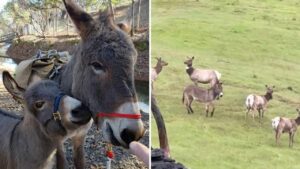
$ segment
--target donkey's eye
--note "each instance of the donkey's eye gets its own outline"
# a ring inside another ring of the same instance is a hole
[[[104,66],[100,63],[98,62],[94,62],[90,64],[95,70],[104,70]]]
[[[35,103],[35,107],[38,109],[42,108],[45,103],[44,101],[38,101],[36,102]]]

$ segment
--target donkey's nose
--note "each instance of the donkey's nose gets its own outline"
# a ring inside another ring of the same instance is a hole
[[[138,141],[141,137],[143,135],[138,132],[133,131],[129,129],[124,129],[121,133],[121,137],[124,142],[128,145],[133,141]]]

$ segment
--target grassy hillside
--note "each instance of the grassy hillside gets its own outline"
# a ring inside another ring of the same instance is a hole
[[[280,169],[284,168],[293,169],[300,169],[300,133],[296,134],[294,148],[288,148],[288,134],[283,135],[279,146],[275,145],[274,133],[271,127],[271,119],[276,116],[284,116],[293,118],[297,116],[295,109],[300,106],[300,1],[296,0],[283,1],[277,0],[199,0],[199,2],[191,1],[165,1],[153,0],[152,5],[152,57],[160,56],[170,64],[162,72],[154,85],[154,90],[160,107],[164,115],[169,136],[172,157],[193,169],[203,168],[208,169]],[[216,103],[216,109],[214,118],[206,118],[203,104],[193,103],[194,114],[188,115],[181,101],[183,87],[192,83],[186,74],[184,62],[187,56],[196,56],[194,67],[211,68],[216,69],[222,73],[222,80],[224,84],[224,97]],[[265,94],[265,84],[275,85],[274,97],[269,104],[262,125],[257,120],[253,121],[251,117],[245,120],[245,98],[249,93]],[[152,117],[152,147],[159,147],[156,126]],[[152,59],[152,66],[157,62]]]

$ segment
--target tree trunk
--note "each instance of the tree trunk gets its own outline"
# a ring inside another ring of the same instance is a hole
[[[141,0],[138,0],[138,8],[137,21],[137,25],[136,29],[138,30],[140,26],[140,16],[141,4]]]
[[[160,148],[163,149],[165,157],[170,157],[170,150],[168,140],[167,133],[165,125],[164,120],[157,104],[156,100],[153,94],[151,97],[151,107],[152,113],[154,117],[157,127],[158,131],[160,146]]]
[[[131,32],[131,36],[135,35],[134,34],[134,0],[132,0],[132,17],[131,15],[132,19]]]
[[[109,0],[109,6],[110,10],[113,20],[114,22],[115,20],[114,12],[111,0]]]

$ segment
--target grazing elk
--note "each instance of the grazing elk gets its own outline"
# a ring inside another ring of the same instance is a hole
[[[78,100],[63,94],[57,83],[49,80],[41,81],[29,87],[25,91],[17,85],[11,77],[8,72],[3,72],[3,79],[8,90],[12,93],[22,94],[25,105],[25,110],[22,118],[11,113],[0,109],[0,133],[1,137],[0,142],[0,165],[2,169],[52,169],[56,162],[55,155],[58,150],[57,147],[59,147],[66,139],[79,132],[87,130],[85,124],[92,123],[91,117],[89,109]]]
[[[298,109],[295,110],[298,112],[298,116],[296,119],[292,119],[283,117],[276,117],[272,119],[272,126],[275,131],[275,134],[276,144],[278,144],[281,134],[287,132],[285,133],[289,133],[289,147],[292,147],[294,142],[294,136],[297,130],[298,125],[300,125],[300,110]]]
[[[263,118],[264,117],[264,113],[266,109],[267,105],[268,102],[273,98],[272,93],[273,95],[273,88],[274,90],[275,86],[270,87],[267,85],[265,85],[266,89],[267,90],[265,95],[258,95],[252,94],[248,95],[245,102],[247,110],[246,115],[246,119],[247,117],[249,112],[251,111],[253,119],[254,119],[254,110],[257,110],[259,114],[259,119]]]
[[[156,56],[157,63],[155,67],[151,68],[151,82],[154,82],[157,78],[159,73],[162,71],[163,67],[168,65],[168,63],[164,61],[163,61],[161,57],[157,58]]]
[[[66,9],[77,29],[81,38],[81,42],[76,52],[70,61],[66,65],[61,68],[59,73],[52,79],[59,83],[62,90],[67,94],[73,96],[81,101],[88,106],[92,113],[94,120],[98,127],[102,129],[105,141],[117,146],[121,146],[128,148],[130,142],[139,140],[144,135],[144,127],[137,102],[137,98],[134,81],[134,65],[137,58],[137,53],[132,41],[128,35],[113,23],[111,15],[108,11],[104,12],[100,12],[99,17],[96,19],[86,12],[71,0],[63,0]],[[74,156],[74,161],[76,169],[84,169],[84,161],[83,146],[87,129],[86,132],[79,133],[72,138],[73,142]]]
[[[221,73],[215,70],[205,69],[201,69],[195,68],[192,66],[194,58],[194,56],[191,58],[187,57],[189,58],[183,63],[187,65],[186,70],[187,73],[192,81],[197,85],[198,85],[198,83],[208,84],[209,83],[211,87],[219,81],[221,77]]]
[[[195,85],[190,85],[186,87],[185,88],[183,92],[182,102],[186,107],[189,114],[194,112],[191,106],[191,105],[194,100],[200,102],[205,103],[206,115],[207,118],[210,106],[212,107],[211,116],[212,117],[215,109],[213,101],[223,96],[223,91],[222,82],[216,82],[210,89],[206,89],[199,87]]]

